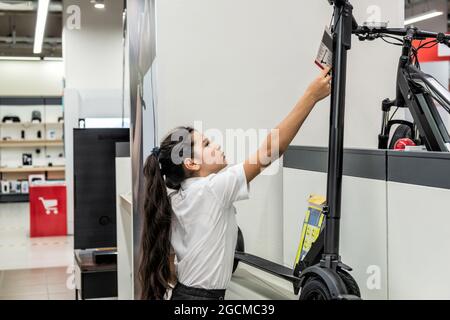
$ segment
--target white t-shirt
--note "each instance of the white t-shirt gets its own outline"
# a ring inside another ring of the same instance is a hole
[[[187,286],[208,289],[226,289],[231,279],[237,236],[236,210],[232,203],[249,198],[249,190],[244,170],[242,163],[227,168],[216,174],[212,174],[206,177],[189,178],[181,184],[181,189],[172,195],[171,201],[174,214],[172,221],[171,244],[175,252],[176,257],[175,262],[178,281]]]

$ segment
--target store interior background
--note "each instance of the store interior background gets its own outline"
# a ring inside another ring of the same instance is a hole
[[[157,23],[156,58],[144,81],[147,101],[156,100],[157,127],[143,114],[144,156],[151,150],[153,131],[160,138],[173,127],[202,120],[204,129],[253,128],[270,129],[287,113],[318,70],[313,61],[324,26],[330,22],[331,10],[327,1],[269,0],[247,0],[236,3],[224,0],[157,1],[156,10]],[[124,37],[123,1],[105,0],[103,9],[98,9],[88,0],[51,1],[43,55],[47,58],[34,60],[32,52],[37,1],[0,1],[0,97],[61,97],[64,120],[65,181],[67,188],[67,237],[29,238],[29,203],[4,201],[0,205],[0,299],[74,299],[73,280],[74,193],[73,188],[73,129],[78,127],[80,118],[91,119],[93,126],[121,126],[122,118],[130,119],[128,34]],[[277,175],[258,177],[251,185],[251,200],[237,204],[239,224],[244,232],[247,251],[291,267],[298,240],[298,212],[304,212],[308,193],[324,193],[325,176],[306,185],[295,173],[280,169]],[[349,58],[345,144],[346,148],[376,148],[381,118],[380,103],[385,97],[393,97],[399,49],[379,41],[361,43],[354,39]],[[364,284],[361,288],[365,299],[406,298],[450,298],[449,286],[418,292],[414,286],[400,289],[394,283],[388,284],[387,217],[377,215],[378,207],[367,209],[368,216],[360,217],[354,209],[343,221],[342,253],[348,263],[354,266],[357,280],[364,283],[368,264],[380,265],[383,276],[380,290],[368,290]],[[376,17],[394,27],[403,25],[405,19],[433,9],[445,12],[442,16],[415,24],[421,29],[440,32],[449,32],[449,2],[445,0],[354,0],[355,16],[359,22]],[[290,285],[241,265],[228,293],[230,299],[296,298],[290,291]],[[293,145],[328,146],[328,99],[318,105],[294,141]],[[422,69],[432,74],[448,88],[450,75],[450,56],[422,63]],[[125,194],[131,190],[131,171],[127,162],[116,164],[125,168],[125,175],[117,176],[118,192]],[[119,299],[133,298],[133,281],[119,276]],[[81,28],[73,28],[68,22],[73,13],[69,9],[74,5],[79,6],[81,14]],[[123,235],[119,229],[117,236],[124,241],[133,233],[132,223],[117,219],[129,227]],[[133,273],[132,253],[127,252],[126,262],[119,260],[129,273]],[[361,185],[355,183],[343,191],[357,196]],[[17,37],[17,44],[11,44],[12,37]],[[361,198],[361,203],[371,199]]]

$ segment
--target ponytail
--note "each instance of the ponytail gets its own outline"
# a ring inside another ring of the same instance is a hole
[[[158,300],[162,299],[168,286],[168,280],[170,277],[170,264],[169,260],[170,252],[170,239],[171,217],[172,211],[165,183],[161,173],[160,166],[157,156],[152,154],[147,159],[144,167],[145,185],[144,219],[143,224],[141,247],[142,256],[139,273],[142,285],[141,298],[146,300],[150,299],[154,299]]]
[[[169,196],[166,188],[179,189],[182,181],[188,177],[184,169],[183,164],[174,164],[171,160],[172,149],[181,144],[189,143],[191,152],[182,157],[191,157],[193,142],[190,136],[193,131],[191,127],[181,127],[172,132],[180,136],[180,132],[186,131],[190,139],[185,139],[187,135],[183,135],[184,138],[177,141],[173,141],[170,134],[164,139],[161,145],[161,149],[155,150],[152,153],[146,160],[143,171],[145,179],[145,190],[143,226],[141,240],[139,274],[139,278],[141,285],[141,299],[150,300],[159,300],[163,299],[169,284],[169,279],[171,278],[170,259],[170,237],[171,231],[172,209]]]

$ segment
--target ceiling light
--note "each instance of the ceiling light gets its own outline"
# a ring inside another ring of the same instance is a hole
[[[95,8],[98,9],[104,9],[105,7],[105,5],[104,0],[91,0],[91,3],[93,3]]]
[[[409,25],[418,22],[426,20],[443,15],[443,13],[442,11],[432,10],[433,11],[429,11],[422,14],[411,17],[405,20],[404,25]]]
[[[35,32],[34,47],[33,52],[35,54],[40,54],[42,51],[45,29],[47,19],[48,11],[50,0],[39,0],[37,14],[37,16]]]

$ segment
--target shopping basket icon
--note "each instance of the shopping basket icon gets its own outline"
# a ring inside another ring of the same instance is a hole
[[[42,197],[37,198],[41,201],[45,209],[45,213],[48,215],[50,215],[52,213],[56,215],[58,214],[58,200],[56,199],[49,199],[47,200]]]

